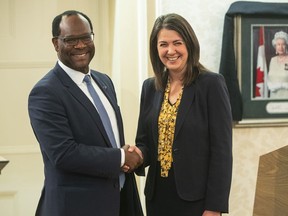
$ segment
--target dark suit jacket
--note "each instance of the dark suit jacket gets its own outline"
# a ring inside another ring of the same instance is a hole
[[[205,199],[205,209],[226,212],[228,211],[228,200],[231,182],[232,164],[232,123],[231,112],[228,93],[224,79],[222,75],[210,72],[206,72],[200,74],[194,83],[189,86],[184,88],[182,97],[177,116],[174,140],[172,152],[173,156],[173,163],[177,192],[182,199],[190,201]],[[137,146],[141,149],[144,155],[144,166],[150,165],[146,182],[145,193],[147,199],[152,199],[155,189],[155,180],[157,159],[158,139],[158,118],[163,99],[163,91],[155,91],[154,78],[149,78],[144,82],[142,90],[140,111],[136,142]],[[142,169],[137,170],[137,174],[144,175],[143,166]]]
[[[36,215],[43,216],[119,216],[120,200],[119,178],[121,154],[120,150],[112,147],[101,121],[97,111],[93,105],[83,92],[63,70],[57,63],[56,66],[35,85],[29,96],[29,114],[32,126],[36,137],[40,145],[45,167],[45,183],[37,209]],[[124,144],[123,126],[119,106],[118,108],[114,87],[110,79],[107,75],[92,70],[91,74],[110,102],[115,111],[119,130],[121,146]],[[131,192],[131,188],[135,190],[134,173],[126,176],[129,187],[129,189],[123,190]],[[138,195],[138,191],[134,192]]]

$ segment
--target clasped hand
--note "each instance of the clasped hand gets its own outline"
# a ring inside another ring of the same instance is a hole
[[[128,173],[132,172],[136,169],[141,165],[142,165],[143,161],[143,156],[141,150],[138,148],[139,147],[126,145],[122,147],[124,149],[125,155],[125,162],[123,166],[122,167],[122,171],[124,172],[128,172]]]

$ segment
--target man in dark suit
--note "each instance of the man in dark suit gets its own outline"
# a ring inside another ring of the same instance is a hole
[[[107,75],[90,69],[89,64],[93,57],[95,52],[93,40],[94,33],[91,21],[85,14],[77,11],[67,11],[55,17],[52,24],[53,44],[58,55],[58,61],[55,67],[42,78],[34,87],[29,96],[29,114],[33,130],[40,146],[45,168],[45,181],[40,200],[36,212],[36,216],[109,216],[130,215],[137,216],[142,215],[142,211],[135,182],[135,178],[132,171],[142,163],[142,158],[134,151],[128,151],[128,145],[124,145],[123,123],[117,101],[113,83]],[[106,110],[109,117],[117,147],[113,147],[100,116],[99,108],[88,91],[87,84],[82,80],[88,75]],[[125,174],[126,179],[122,189],[118,177]]]

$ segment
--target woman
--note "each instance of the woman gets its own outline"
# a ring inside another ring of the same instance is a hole
[[[284,31],[280,31],[275,33],[274,38],[272,41],[272,44],[275,49],[276,52],[276,56],[272,57],[270,63],[269,67],[268,80],[268,87],[270,91],[270,98],[288,98],[288,58],[287,51],[288,37],[287,33],[283,32]]]
[[[145,189],[147,216],[173,216],[177,215],[186,216],[219,216],[223,212],[228,212],[228,200],[231,182],[232,164],[232,119],[228,94],[224,79],[220,74],[210,72],[199,63],[200,48],[197,38],[192,28],[184,18],[176,14],[168,14],[156,18],[150,37],[150,56],[155,76],[144,81],[142,89],[139,119],[136,140],[136,145],[141,150],[144,160],[144,166],[136,172],[139,176],[145,174],[144,167],[149,166]]]

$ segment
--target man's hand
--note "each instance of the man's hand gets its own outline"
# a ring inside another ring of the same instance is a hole
[[[138,155],[143,159],[143,155],[140,149],[136,146],[129,146],[128,151],[130,152],[137,151],[135,152],[139,154]]]
[[[125,155],[125,162],[123,167],[122,168],[123,171],[125,172],[129,172],[129,173],[133,171],[137,168],[143,163],[143,159],[142,152],[136,146],[132,146],[126,145],[122,147],[124,149]]]

